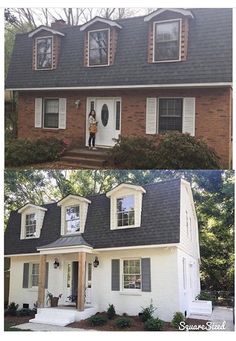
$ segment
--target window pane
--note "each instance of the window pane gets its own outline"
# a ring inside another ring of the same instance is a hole
[[[102,31],[90,32],[89,37],[89,65],[107,65],[108,63],[108,30],[106,30]]]
[[[172,22],[170,23],[157,23],[155,27],[155,61],[174,60],[178,60],[179,58],[179,43],[180,27],[180,23],[178,22]]]
[[[176,131],[182,132],[182,99],[159,99],[159,132]]]
[[[52,99],[48,100],[45,100],[45,112],[48,113],[58,113],[59,111],[59,103],[58,99]]]
[[[74,207],[70,207],[66,208],[66,218],[65,216],[66,222],[66,227],[67,233],[71,233],[78,232],[80,229],[80,207],[78,206],[72,206]]]
[[[52,66],[52,38],[42,38],[37,40],[37,68],[40,69],[47,68],[51,68]]]
[[[44,123],[44,127],[47,128],[58,128],[58,114],[45,114]]]
[[[117,199],[117,210],[118,212],[122,212],[127,211],[134,210],[134,196],[128,196],[126,197],[125,197]]]
[[[79,218],[79,206],[74,206],[76,207],[70,207],[66,209],[66,220],[71,220]]]
[[[46,99],[44,102],[44,127],[47,128],[58,128],[59,124],[59,100],[57,99]]]
[[[38,286],[39,270],[39,264],[32,264],[32,286]]]

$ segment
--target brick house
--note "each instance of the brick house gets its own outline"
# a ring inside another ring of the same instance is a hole
[[[232,161],[231,134],[232,76],[232,26],[232,9],[159,9],[148,15],[114,21],[96,17],[84,25],[78,26],[68,26],[61,20],[55,22],[49,27],[41,26],[29,33],[17,35],[5,87],[18,92],[18,137],[33,139],[52,136],[65,139],[74,144],[87,145],[88,135],[88,112],[95,107],[98,122],[97,145],[106,147],[115,144],[113,139],[121,135],[153,135],[167,131],[175,130],[203,138],[219,154],[223,168],[229,168]]]

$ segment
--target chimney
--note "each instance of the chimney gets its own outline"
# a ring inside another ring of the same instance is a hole
[[[62,19],[57,19],[59,20],[54,20],[56,21],[51,23],[51,28],[55,29],[59,29],[64,27],[67,26],[66,22]]]

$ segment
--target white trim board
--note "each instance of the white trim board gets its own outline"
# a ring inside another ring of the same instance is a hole
[[[137,85],[128,85],[106,86],[86,86],[64,87],[52,87],[20,88],[7,88],[4,90],[15,91],[38,91],[43,90],[41,91],[50,90],[80,90],[105,89],[109,90],[116,89],[133,89],[154,88],[158,88],[162,89],[170,88],[174,89],[175,88],[207,88],[211,87],[215,88],[220,87],[232,87],[233,83],[231,82],[217,82],[213,83],[187,83],[183,84],[179,83],[180,84],[159,84]]]

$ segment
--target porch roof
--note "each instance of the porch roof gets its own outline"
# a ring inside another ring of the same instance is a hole
[[[54,241],[54,242],[44,245],[38,247],[37,250],[45,249],[49,249],[51,248],[53,249],[58,248],[62,247],[60,248],[71,246],[85,246],[93,248],[92,247],[89,243],[88,244],[82,236],[81,234],[75,234],[77,235],[73,235],[67,236],[69,235],[63,236],[61,237]]]

